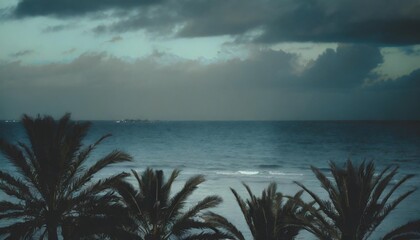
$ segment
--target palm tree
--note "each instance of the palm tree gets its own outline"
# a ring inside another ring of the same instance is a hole
[[[420,239],[420,220],[416,220],[407,223],[395,229],[384,236],[383,240],[399,240]]]
[[[286,197],[277,191],[277,186],[275,183],[271,183],[262,193],[261,197],[255,196],[248,185],[244,184],[250,198],[244,201],[234,189],[231,189],[241,210],[252,235],[254,240],[289,240],[294,239],[302,228],[301,219],[307,219],[304,207],[303,209],[299,203],[301,202],[300,198],[303,192],[303,191],[298,192],[292,197]],[[243,234],[231,223],[226,219],[217,215],[212,215],[207,218],[207,221],[218,227],[219,231],[223,232],[223,230],[232,236],[236,240],[245,240]]]
[[[311,166],[312,170],[321,184],[322,188],[328,193],[329,200],[323,200],[301,183],[295,182],[305,191],[311,196],[318,206],[318,210],[308,205],[307,208],[313,217],[312,221],[306,221],[305,228],[316,236],[321,239],[360,240],[368,238],[371,234],[397,205],[407,197],[412,194],[415,190],[410,190],[396,197],[394,193],[399,187],[414,175],[408,175],[404,176],[393,185],[391,187],[391,182],[393,178],[397,173],[398,167],[387,167],[377,175],[375,175],[375,166],[373,162],[363,163],[356,167],[349,159],[343,168],[338,168],[335,163],[330,163],[330,169],[334,182],[333,182],[317,168]]]
[[[205,181],[202,175],[195,176],[188,179],[180,191],[171,196],[171,191],[172,185],[181,171],[174,170],[167,181],[165,180],[163,171],[148,168],[140,176],[136,171],[132,170],[133,175],[138,185],[138,190],[126,181],[122,181],[115,186],[118,193],[119,193],[124,204],[128,209],[131,219],[137,223],[135,228],[129,229],[138,236],[138,239],[151,240],[182,239],[186,240],[193,239],[223,239],[229,236],[220,232],[204,220],[208,213],[203,212],[204,210],[215,207],[223,201],[219,196],[208,196],[203,199],[188,209],[184,210],[188,197],[197,189],[198,185]]]
[[[22,116],[22,122],[27,138],[27,143],[20,142],[14,145],[0,139],[0,150],[18,172],[13,175],[3,170],[0,171],[0,190],[10,196],[10,200],[0,201],[0,219],[6,223],[0,227],[0,234],[10,239],[30,239],[37,234],[41,240],[46,234],[49,240],[56,240],[60,231],[65,238],[70,235],[69,229],[76,230],[80,225],[77,219],[87,219],[87,215],[94,219],[103,218],[118,207],[118,199],[109,189],[111,184],[122,179],[129,174],[123,173],[117,174],[105,179],[93,180],[94,175],[111,164],[132,160],[128,154],[115,150],[95,162],[88,168],[85,163],[87,159],[96,146],[111,135],[105,135],[89,146],[82,146],[82,141],[88,131],[90,122],[74,122],[70,120],[70,114],[67,114],[57,121],[49,116],[32,118],[26,115]]]

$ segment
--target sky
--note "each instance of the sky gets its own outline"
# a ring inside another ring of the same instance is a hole
[[[204,0],[0,0],[0,119],[17,119],[23,114],[46,114],[58,117],[70,111],[74,119],[103,120],[131,119],[178,120],[420,120],[420,0],[414,0]]]

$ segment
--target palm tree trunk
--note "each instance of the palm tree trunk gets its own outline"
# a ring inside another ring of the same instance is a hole
[[[48,226],[47,228],[48,234],[48,240],[58,240],[57,227]]]
[[[58,240],[58,236],[57,231],[58,224],[56,220],[53,216],[47,216],[46,229],[47,227],[48,235],[48,240]]]
[[[349,234],[347,233],[346,235],[346,233],[342,235],[341,240],[357,240],[357,237],[356,239],[355,234]]]

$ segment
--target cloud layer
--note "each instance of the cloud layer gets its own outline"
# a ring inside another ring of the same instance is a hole
[[[63,16],[73,16],[82,15],[87,13],[94,12],[111,9],[127,9],[135,7],[152,5],[161,2],[160,0],[91,0],[87,1],[81,0],[74,0],[70,1],[66,0],[57,0],[53,1],[49,0],[21,0],[17,5],[14,13],[18,16],[40,16],[44,15]]]
[[[20,0],[13,13],[18,17],[33,16],[76,17],[108,10],[115,13],[111,16],[116,20],[109,24],[103,24],[95,28],[95,32],[123,32],[144,29],[166,35],[171,33],[179,37],[195,37],[229,35],[235,36],[239,40],[269,43],[295,41],[300,42],[322,42],[365,43],[387,45],[407,45],[420,43],[420,3],[416,0],[395,1],[391,0],[372,0],[368,1],[354,0],[340,0],[336,1],[320,0],[265,0],[261,1],[247,0],[112,0],[103,1],[97,0],[69,0]]]
[[[85,54],[71,62],[32,66],[26,66],[17,62],[0,64],[0,118],[18,117],[22,112],[34,114],[39,113],[61,114],[66,111],[73,112],[75,117],[89,119],[112,119],[131,118],[211,120],[267,120],[290,119],[420,119],[420,69],[398,79],[380,80],[372,71],[383,60],[377,48],[363,45],[341,45],[335,50],[329,49],[317,59],[302,70],[303,66],[299,65],[298,56],[280,51],[266,50],[257,50],[246,60],[237,59],[207,64],[192,60],[169,61],[170,57],[164,54],[155,54],[143,59],[129,62],[104,54]]]

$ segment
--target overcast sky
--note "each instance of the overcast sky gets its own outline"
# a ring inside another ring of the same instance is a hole
[[[0,119],[18,119],[23,113],[60,115],[70,111],[75,119],[110,119],[141,118],[165,120],[345,120],[420,119],[420,1],[413,0],[178,0],[0,0]]]

